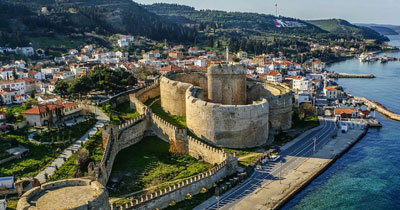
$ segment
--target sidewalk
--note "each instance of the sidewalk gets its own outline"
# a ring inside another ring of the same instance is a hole
[[[93,107],[90,107],[94,112],[96,116],[95,116],[97,120],[96,124],[83,135],[80,139],[76,141],[69,147],[64,150],[59,157],[58,157],[48,166],[38,174],[35,178],[39,180],[41,184],[46,182],[45,176],[46,172],[48,176],[49,177],[54,174],[56,170],[56,165],[58,169],[59,168],[65,163],[64,158],[67,160],[72,156],[72,154],[79,150],[84,143],[90,138],[94,136],[98,130],[102,128],[109,120],[108,116],[106,115],[100,110],[96,107],[91,106]]]

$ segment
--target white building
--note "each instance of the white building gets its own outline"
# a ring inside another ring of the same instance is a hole
[[[197,59],[199,60],[195,60],[194,63],[195,66],[204,67],[206,67],[206,61],[203,59]]]
[[[280,72],[274,71],[272,71],[268,73],[267,76],[267,81],[273,82],[276,83],[282,83],[282,74],[278,73]]]
[[[133,36],[129,36],[130,35],[126,36],[120,36],[120,40],[119,38],[118,41],[117,40],[119,47],[125,47],[130,45],[132,41],[133,42],[134,41],[134,37]]]
[[[0,81],[0,89],[4,89],[8,88],[10,89],[14,89],[20,92],[20,94],[24,94],[26,89],[26,84],[24,80],[20,79],[16,80],[12,80],[4,81]]]
[[[260,66],[256,67],[256,72],[259,74],[267,74],[271,71],[270,70],[268,66]]]
[[[325,87],[324,90],[324,94],[327,99],[337,99],[339,95],[339,91],[336,88],[328,86],[329,87]]]
[[[46,75],[51,75],[55,73],[59,73],[60,72],[60,68],[44,68],[40,70],[42,71],[41,72],[45,75],[48,76]]]
[[[312,93],[304,92],[302,92],[298,94],[297,97],[297,105],[299,105],[303,103],[312,103],[313,97]]]
[[[312,90],[312,81],[307,79],[303,77],[298,79],[293,79],[292,83],[292,87],[294,90],[301,91],[305,91]]]

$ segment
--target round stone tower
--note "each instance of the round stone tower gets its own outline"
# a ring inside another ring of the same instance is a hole
[[[246,73],[245,69],[243,65],[214,65],[209,67],[207,72],[208,82],[208,98],[211,102],[226,105],[245,105],[247,102],[246,91],[247,93],[246,82]]]
[[[43,184],[42,186],[33,188],[21,196],[17,206],[17,210],[28,210],[51,209],[76,210],[110,210],[110,206],[108,202],[108,193],[104,186],[102,186],[99,182],[86,179],[69,179]]]

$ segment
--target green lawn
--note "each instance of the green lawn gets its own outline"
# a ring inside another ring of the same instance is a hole
[[[101,131],[98,131],[95,136],[91,138],[84,144],[83,148],[87,149],[88,150],[90,155],[88,163],[93,162],[100,162],[102,158],[104,151],[102,144],[102,142]],[[49,181],[55,181],[69,178],[73,178],[73,175],[77,169],[76,163],[77,155],[75,152],[63,165],[63,166],[58,169],[55,174],[52,175],[49,179]],[[86,177],[87,173],[87,165],[86,165],[81,168]]]
[[[61,129],[62,128],[52,128],[48,130],[44,131],[39,134],[36,134],[33,138],[38,141],[43,142],[60,142],[69,141],[73,139],[78,139],[82,137],[88,130],[94,126],[97,121],[94,117],[90,119],[72,126]]]
[[[110,117],[111,124],[118,125],[135,118],[135,117],[139,116],[139,114],[136,110],[131,108],[130,106],[130,102],[128,101],[119,105],[115,108],[112,108],[111,103],[113,102],[106,103],[99,107],[102,111]]]
[[[188,155],[183,155],[179,156],[171,154],[169,151],[169,144],[156,137],[147,137],[137,144],[122,150],[116,157],[108,186],[109,191],[111,196],[115,197],[141,190],[153,186],[166,182],[188,177],[204,172],[210,169],[213,166],[204,162],[199,162],[194,158]]]
[[[186,117],[184,116],[171,115],[164,111],[161,106],[161,102],[160,100],[156,102],[150,107],[154,114],[158,115],[158,116],[175,126],[179,128],[187,128],[186,119]],[[148,99],[151,100],[153,99]]]

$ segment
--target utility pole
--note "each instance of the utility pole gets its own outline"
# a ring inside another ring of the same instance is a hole
[[[278,5],[277,1],[275,5],[276,9],[276,17],[278,17]]]
[[[313,146],[314,155],[316,151],[316,140],[317,140],[315,136],[313,140],[314,148]]]
[[[226,62],[229,63],[229,49],[227,45],[226,50]]]
[[[280,185],[282,182],[281,183],[282,178],[282,173],[281,175],[282,171],[282,159],[280,162],[280,168],[279,175]]]

